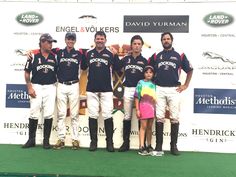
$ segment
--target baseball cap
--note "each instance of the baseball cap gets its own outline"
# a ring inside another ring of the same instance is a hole
[[[65,36],[65,38],[68,38],[66,39],[71,38],[72,38],[76,40],[76,33],[72,32],[67,32]]]
[[[151,69],[152,72],[154,72],[154,68],[150,65],[146,65],[148,66],[145,66],[144,71],[145,72],[149,69]]]
[[[39,40],[41,41],[39,42],[43,41],[56,42],[57,42],[57,40],[53,39],[51,35],[49,33],[45,33],[41,35]]]

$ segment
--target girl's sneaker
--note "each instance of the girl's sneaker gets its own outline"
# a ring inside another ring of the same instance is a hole
[[[148,145],[147,149],[147,153],[150,155],[152,155],[153,150],[154,150],[151,145]]]
[[[142,156],[148,155],[148,154],[147,150],[143,147],[141,147],[138,152],[139,155],[144,155]]]

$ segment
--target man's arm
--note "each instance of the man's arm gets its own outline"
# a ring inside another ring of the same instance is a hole
[[[193,71],[194,70],[192,70],[188,72],[186,77],[185,82],[184,84],[179,86],[177,89],[178,92],[181,92],[187,89],[190,83],[192,77]]]
[[[26,84],[27,85],[28,93],[32,98],[35,98],[36,96],[35,90],[33,89],[32,84],[30,80],[30,72],[27,71],[26,70],[24,75]]]

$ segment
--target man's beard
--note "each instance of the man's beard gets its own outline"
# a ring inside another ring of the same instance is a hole
[[[163,44],[163,48],[166,50],[168,50],[172,48],[172,44],[168,44],[168,45]]]

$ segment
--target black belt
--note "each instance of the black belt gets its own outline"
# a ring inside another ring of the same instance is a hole
[[[67,85],[71,85],[79,82],[79,80],[72,80],[74,81],[70,81],[60,82],[59,80],[59,83]]]

